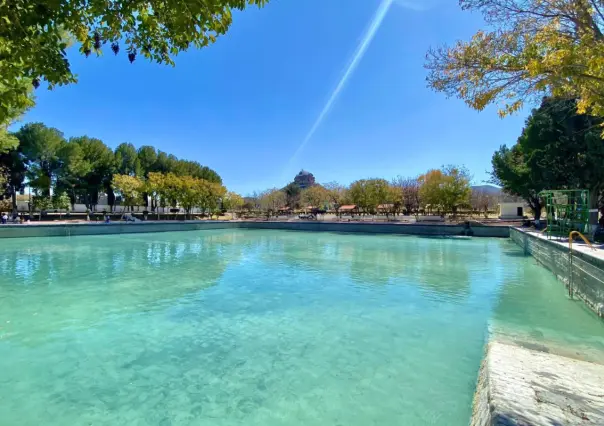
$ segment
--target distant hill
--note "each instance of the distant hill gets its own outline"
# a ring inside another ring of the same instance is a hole
[[[483,191],[491,195],[497,196],[501,196],[502,192],[501,188],[491,185],[475,185],[477,186],[473,186],[470,188],[474,191]]]

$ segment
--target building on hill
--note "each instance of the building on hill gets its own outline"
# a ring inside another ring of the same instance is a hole
[[[315,178],[313,174],[304,170],[302,170],[295,176],[294,180],[294,184],[295,183],[302,189],[308,188],[309,187],[315,185]]]

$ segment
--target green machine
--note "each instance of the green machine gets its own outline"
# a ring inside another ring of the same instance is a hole
[[[548,239],[557,238],[568,238],[571,231],[577,231],[585,235],[589,235],[590,229],[589,221],[590,211],[590,199],[588,190],[546,190],[539,194],[545,201],[547,217],[547,226],[546,231]]]

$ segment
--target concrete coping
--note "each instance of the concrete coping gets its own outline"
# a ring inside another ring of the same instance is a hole
[[[556,426],[573,426],[604,425],[604,369],[603,365],[568,358],[493,341],[489,345],[480,370],[477,388],[475,393],[471,426]]]
[[[150,221],[135,222],[111,222],[107,224],[103,222],[64,223],[36,223],[0,225],[0,238],[90,235],[154,232],[181,231],[228,228],[287,230],[308,231],[339,232],[415,235],[422,236],[465,236],[509,238],[509,226],[467,226],[463,224],[418,224],[359,222],[303,221],[214,221],[210,220],[198,221],[194,220],[186,221]]]
[[[577,241],[572,244],[573,254],[588,259],[604,268],[604,244],[593,243],[591,247],[586,244],[582,241]],[[560,249],[568,252],[569,248],[569,238],[557,239],[548,239],[546,234],[524,228],[515,227],[513,229],[556,246]]]

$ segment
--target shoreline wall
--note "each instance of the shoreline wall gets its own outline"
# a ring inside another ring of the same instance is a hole
[[[495,341],[491,341],[487,346],[486,353],[481,365],[474,399],[470,426],[521,425],[544,426],[560,425],[571,426],[594,426],[604,424],[604,413],[601,409],[604,399],[595,389],[599,389],[604,378],[604,365],[577,360]]]
[[[458,236],[471,235],[477,237],[489,237],[508,238],[510,235],[508,226],[474,226],[470,228],[471,232],[463,225],[423,224],[360,223],[356,222],[347,223],[319,222],[314,221],[304,222],[279,222],[231,221],[164,221],[160,222],[149,221],[136,223],[115,222],[107,224],[100,222],[65,224],[42,224],[6,225],[0,226],[0,238],[44,237],[57,236],[98,235],[155,232],[191,231],[209,229],[231,229],[235,228],[254,229],[289,230],[317,232],[342,232],[384,234],[394,234],[428,236]]]
[[[531,255],[542,265],[556,275],[556,277],[568,287],[571,282],[573,295],[584,301],[589,308],[601,317],[604,317],[604,260],[579,251],[573,251],[572,271],[568,248],[558,243],[541,238],[515,228],[510,228],[510,238],[523,248],[525,255]]]

